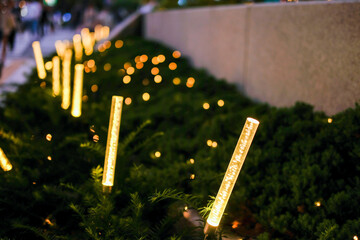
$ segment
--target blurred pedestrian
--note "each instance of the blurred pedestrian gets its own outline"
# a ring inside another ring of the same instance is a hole
[[[39,26],[39,21],[42,14],[43,9],[42,5],[39,1],[35,0],[31,0],[30,2],[27,2],[25,6],[27,10],[27,14],[24,16],[23,17],[23,21],[29,24],[30,25],[31,33],[35,35],[38,35]]]
[[[1,76],[3,67],[5,62],[8,44],[9,44],[11,49],[13,48],[17,24],[16,21],[16,17],[13,13],[12,10],[14,6],[14,4],[13,0],[7,0],[1,3],[1,13],[0,17],[2,36],[2,46],[0,64],[0,78]]]
[[[93,3],[89,3],[89,4],[85,10],[84,12],[83,19],[83,27],[90,28],[88,29],[93,30],[96,24],[97,15],[98,13]]]

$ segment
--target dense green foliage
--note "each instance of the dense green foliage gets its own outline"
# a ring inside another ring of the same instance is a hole
[[[27,83],[19,87],[17,92],[7,94],[0,111],[0,145],[13,165],[13,170],[0,173],[0,237],[15,239],[203,239],[202,229],[196,229],[182,218],[184,206],[201,209],[206,215],[208,199],[216,194],[246,118],[250,116],[259,119],[261,123],[235,188],[222,222],[224,229],[228,230],[237,223],[234,231],[241,236],[262,239],[352,239],[360,227],[360,210],[358,202],[360,193],[359,167],[358,160],[360,156],[360,108],[350,109],[333,117],[330,125],[325,114],[316,112],[307,104],[299,103],[290,108],[274,108],[264,104],[255,103],[239,93],[233,85],[215,79],[203,71],[193,69],[185,58],[172,58],[172,51],[156,43],[133,38],[124,40],[124,46],[116,49],[113,42],[109,49],[89,57],[95,60],[96,71],[85,74],[83,112],[81,118],[72,118],[70,111],[61,109],[61,97],[52,97],[50,76],[42,83],[33,72]],[[131,104],[123,107],[115,185],[111,195],[102,194],[101,177],[104,158],[111,101],[112,94],[132,98]],[[124,84],[122,78],[126,75],[123,64],[128,63],[135,67],[134,58],[145,53],[149,58],[141,69],[132,74],[130,83]],[[161,83],[155,83],[151,70],[155,65],[150,60],[162,53],[166,58],[165,62],[157,65],[162,77]],[[195,84],[190,89],[186,84],[189,77],[195,78]],[[217,147],[210,147],[206,144],[209,139],[217,142]],[[169,62],[176,62],[177,70],[169,70]],[[146,92],[150,94],[150,101],[144,101],[141,96]],[[173,78],[180,78],[181,84],[173,84]],[[221,108],[217,103],[220,98],[226,104]],[[211,104],[208,110],[203,109],[204,102]],[[49,132],[52,136],[51,142],[45,138]],[[158,151],[162,153],[160,157],[154,154]]]

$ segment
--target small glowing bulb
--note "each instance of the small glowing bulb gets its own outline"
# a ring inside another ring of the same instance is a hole
[[[140,56],[136,56],[134,60],[135,63],[142,62],[140,60]]]
[[[49,156],[48,155],[47,160],[51,161],[53,159],[51,158],[53,157]]]
[[[47,134],[46,136],[46,140],[49,141],[53,140],[52,139],[52,135],[51,134]]]
[[[119,69],[118,71],[118,75],[123,76],[124,76],[126,72],[125,71],[124,69]]]
[[[131,75],[135,72],[135,68],[133,67],[129,67],[129,69],[128,67],[126,71],[127,73],[127,74]]]
[[[154,66],[151,70],[151,74],[154,75],[160,74],[159,73],[159,68],[155,67]]]
[[[319,201],[317,201],[314,203],[316,207],[320,207],[321,206],[321,202]]]
[[[84,102],[87,102],[88,100],[88,96],[86,95],[85,94],[82,98],[83,103]]]
[[[130,105],[132,103],[132,99],[130,97],[126,97],[128,98],[125,98],[125,103],[126,105]]]
[[[189,159],[190,164],[194,164],[195,162],[195,160],[191,158],[190,161]]]
[[[223,107],[225,103],[224,102],[221,98],[220,101],[219,99],[217,103],[219,107]]]
[[[210,108],[210,104],[206,102],[203,104],[203,108],[206,110],[208,110]]]
[[[144,54],[140,56],[140,61],[144,63],[147,62],[148,58],[148,56]]]
[[[36,182],[32,182],[33,185],[36,185]]]
[[[163,63],[165,60],[166,59],[164,55],[160,54],[161,55],[158,55],[157,59],[159,63]]]
[[[153,57],[152,60],[152,62],[154,65],[158,65],[159,63],[159,62],[157,57]]]
[[[174,86],[175,85],[179,85],[181,82],[180,78],[174,78],[173,81]]]
[[[184,209],[184,211],[187,211],[188,210],[188,206],[185,206]]]
[[[211,146],[214,148],[218,147],[216,146],[218,145],[216,141],[213,141]]]
[[[331,124],[333,120],[332,118],[328,118],[328,123]]]
[[[47,88],[46,87],[46,83],[47,82],[43,81],[40,83],[40,87],[43,89]]]
[[[130,67],[132,66],[130,62],[126,62],[125,64],[124,62],[124,69],[126,70]]]
[[[149,80],[145,78],[144,80],[143,78],[142,84],[145,86],[149,85],[150,81]]]
[[[111,69],[111,64],[110,63],[106,63],[104,66],[104,70],[106,71],[110,71]]]
[[[358,237],[356,235],[352,238],[355,240],[358,240]]]
[[[104,52],[106,50],[103,44],[102,44],[98,46],[98,51],[100,52]]]
[[[123,77],[123,83],[126,84],[130,83],[131,79],[132,78],[128,75],[127,75]]]
[[[144,101],[148,101],[150,98],[150,94],[146,92],[144,93],[143,93],[142,97]]]
[[[93,141],[96,142],[100,141],[99,140],[99,135],[94,135],[93,137]]]
[[[138,69],[142,69],[144,66],[145,65],[141,62],[137,62],[139,63],[136,63],[136,68]]]
[[[90,132],[95,133],[95,126],[93,125],[91,125],[89,129],[90,129]]]
[[[91,91],[94,93],[98,91],[98,85],[95,84],[91,86]]]
[[[213,142],[211,142],[213,141],[209,139],[208,141],[207,139],[207,144],[210,148],[211,147]]]
[[[233,229],[238,228],[238,227],[240,224],[240,222],[239,222],[235,220],[235,221],[232,222],[232,227]]]
[[[115,47],[117,48],[121,48],[123,45],[123,41],[121,40],[117,40],[115,43]]]
[[[187,80],[186,85],[188,88],[192,88],[195,82],[195,79],[193,77],[189,77]]]
[[[177,64],[175,62],[171,62],[169,65],[169,69],[171,70],[175,70],[177,68]]]
[[[155,157],[158,158],[161,156],[161,153],[158,151],[155,152]]]
[[[49,71],[50,70],[53,68],[53,64],[52,61],[49,61],[45,63],[45,69]]]
[[[176,50],[176,51],[173,52],[172,56],[175,58],[180,58],[181,56],[181,52]]]
[[[105,41],[104,44],[105,48],[108,49],[111,47],[111,42],[109,41]]]
[[[93,68],[95,65],[95,61],[92,59],[91,59],[87,62],[87,65],[89,68]]]
[[[154,82],[157,83],[161,83],[162,79],[161,75],[156,75],[154,78]]]
[[[190,177],[191,180],[195,179],[195,174],[191,174]]]

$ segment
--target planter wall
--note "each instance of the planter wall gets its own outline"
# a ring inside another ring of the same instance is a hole
[[[354,105],[360,98],[360,2],[348,2],[310,2],[304,3],[237,5],[229,6],[196,8],[181,10],[158,11],[145,16],[144,33],[147,38],[159,41],[179,50],[191,59],[196,67],[203,67],[218,78],[224,78],[231,82],[238,84],[241,90],[254,99],[278,106],[291,106],[297,101],[303,101],[314,105],[316,110],[322,110],[329,114],[334,114]]]

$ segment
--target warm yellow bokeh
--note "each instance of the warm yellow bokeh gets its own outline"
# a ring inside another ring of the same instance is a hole
[[[143,93],[142,97],[144,101],[148,101],[150,98],[150,94],[146,92],[144,93]]]

